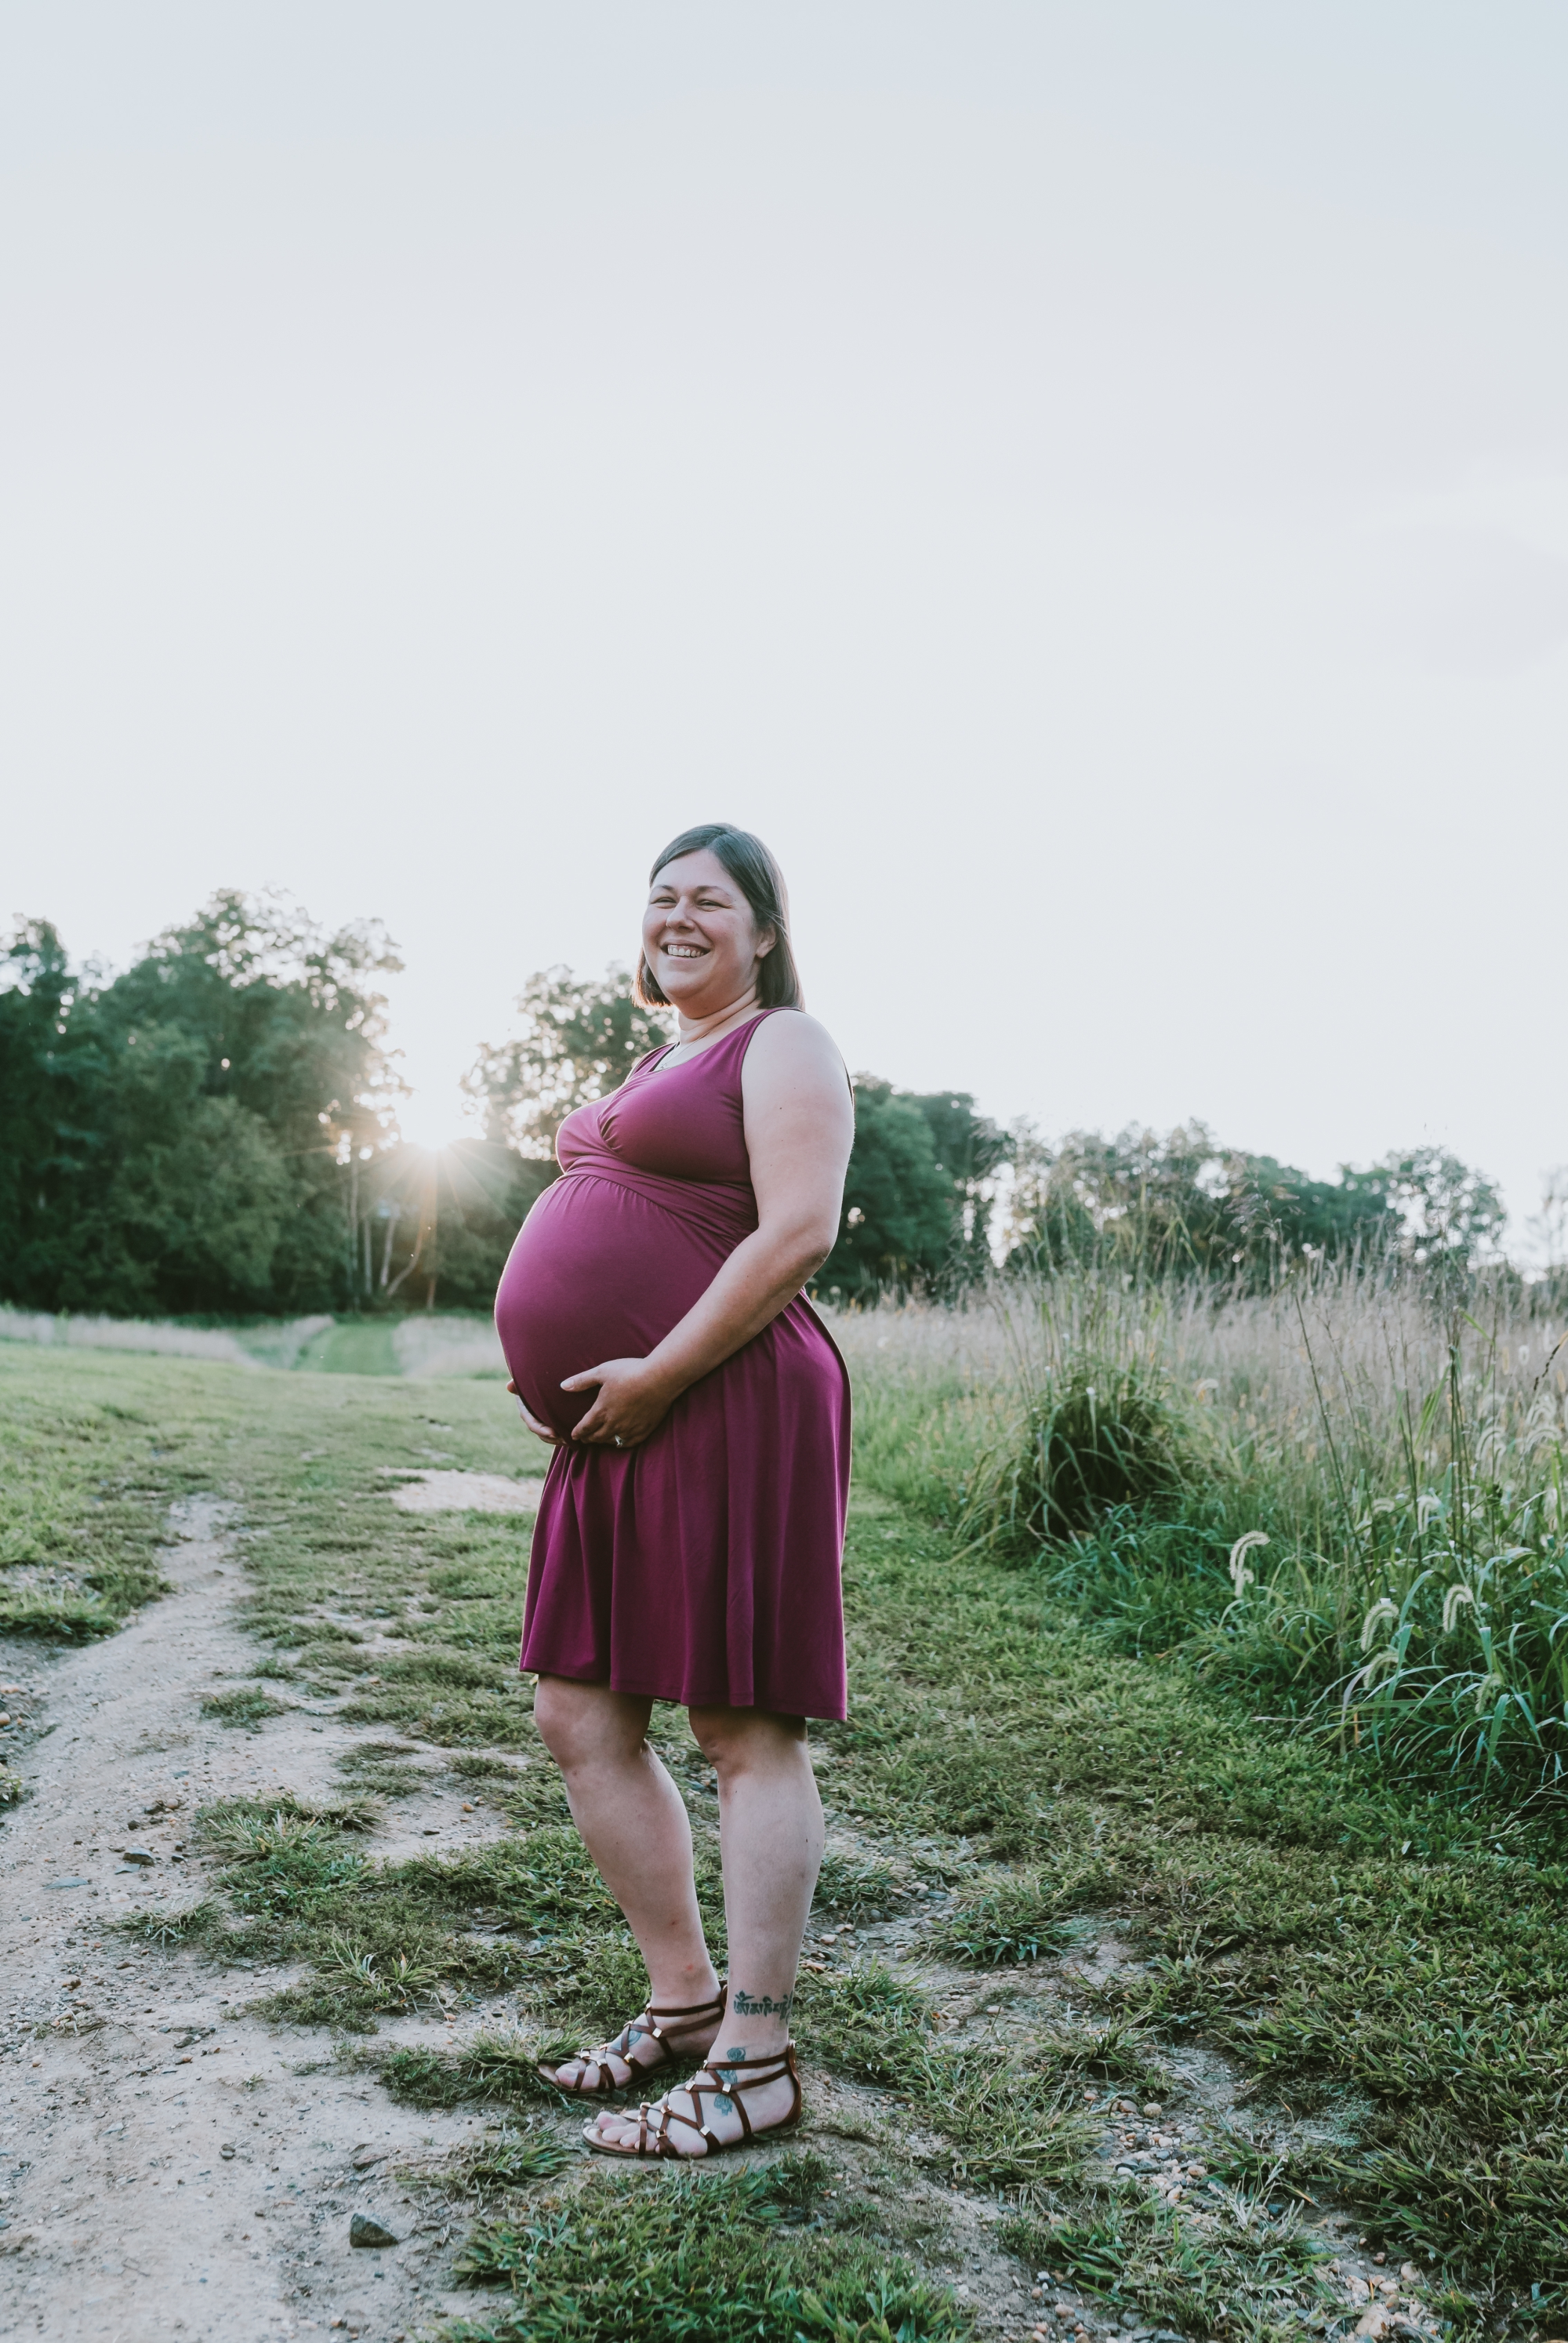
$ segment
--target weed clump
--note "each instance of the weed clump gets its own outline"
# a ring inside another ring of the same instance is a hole
[[[1060,1896],[1037,1873],[1027,1873],[962,1898],[954,1909],[931,1925],[926,1939],[933,1952],[972,1966],[988,1969],[1031,1963],[1063,1948],[1070,1937]]]
[[[1028,1396],[1021,1423],[1010,1440],[980,1462],[965,1493],[963,1529],[969,1536],[1002,1551],[1022,1552],[1090,1534],[1106,1514],[1118,1507],[1153,1516],[1171,1510],[1206,1477],[1195,1425],[1165,1376],[1143,1359],[1116,1362],[1089,1358],[1076,1361]]]
[[[355,1745],[340,1753],[336,1760],[336,1770],[367,1797],[399,1799],[417,1794],[426,1786],[426,1775],[420,1767],[407,1761],[416,1753],[401,1743],[373,1742]]]
[[[537,2073],[537,2063],[556,2046],[506,2029],[480,2034],[464,2049],[452,2055],[422,2048],[399,2048],[378,2062],[379,2078],[390,2096],[400,2103],[423,2108],[451,2108],[468,2102],[484,2101],[513,2105],[548,2097],[548,2088]],[[563,2058],[573,2054],[570,2047],[560,2052]]]
[[[898,1909],[900,1901],[893,1869],[882,1863],[856,1861],[829,1850],[822,1859],[815,1892],[813,1908],[842,1916],[859,1923],[883,1920]]]
[[[226,1725],[256,1730],[270,1717],[286,1714],[287,1705],[259,1688],[244,1686],[209,1695],[201,1702],[201,1714]]]
[[[268,1799],[236,1798],[220,1801],[197,1810],[196,1824],[207,1844],[231,1861],[265,1860],[295,1847],[327,1845],[334,1833],[363,1834],[373,1829],[379,1816],[373,1801],[362,1797],[343,1801],[303,1801],[291,1793],[282,1792]]]
[[[172,1912],[137,1910],[129,1912],[110,1925],[136,1940],[167,1949],[190,1943],[211,1942],[225,1933],[226,1916],[220,1906],[211,1899],[205,1899],[191,1906]]]
[[[58,1596],[25,1591],[0,1602],[0,1631],[14,1636],[28,1635],[63,1644],[84,1644],[116,1632],[124,1621],[124,1612],[108,1608],[89,1595],[75,1594]]]
[[[487,2144],[467,2165],[463,2177],[468,2184],[515,2188],[557,2174],[577,2160],[574,2151],[550,2137],[506,2135]]]

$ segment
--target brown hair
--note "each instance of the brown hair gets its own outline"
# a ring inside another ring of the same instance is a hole
[[[803,996],[788,932],[788,893],[780,869],[764,843],[753,834],[722,823],[709,823],[685,830],[656,858],[649,874],[650,887],[668,862],[703,850],[712,852],[746,898],[759,930],[771,930],[775,941],[758,969],[758,997],[762,1007],[802,1009]],[[636,1000],[643,1006],[668,1005],[668,998],[657,983],[645,955],[640,958],[635,986]]]

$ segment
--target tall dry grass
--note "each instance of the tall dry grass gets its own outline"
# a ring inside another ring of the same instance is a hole
[[[328,1313],[231,1328],[190,1326],[175,1322],[115,1319],[100,1315],[26,1312],[0,1304],[0,1340],[42,1346],[127,1351],[159,1355],[199,1358],[238,1365],[293,1368],[307,1343],[336,1322]]]
[[[1320,1728],[1385,1747],[1410,1764],[1506,1768],[1544,1784],[1568,1778],[1568,1317],[1562,1296],[1502,1273],[1443,1280],[1381,1264],[1322,1269],[1266,1294],[1222,1295],[1201,1284],[1150,1285],[1092,1265],[994,1286],[960,1308],[917,1302],[834,1313],[831,1323],[856,1381],[858,1466],[862,1481],[946,1521],[962,1542],[1040,1569],[1100,1632],[1141,1649],[1181,1649],[1213,1674],[1240,1681]]]

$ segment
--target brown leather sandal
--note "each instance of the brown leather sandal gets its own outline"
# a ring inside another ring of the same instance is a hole
[[[628,2088],[638,2077],[656,2074],[686,2062],[677,2045],[680,2037],[720,2025],[727,1995],[727,1983],[721,1979],[716,1996],[702,2004],[679,2007],[659,2007],[649,2005],[612,2040],[573,2055],[584,2065],[584,2072],[576,2082],[563,2082],[543,2063],[535,2068],[544,2081],[568,2096],[600,2096]],[[647,2036],[658,2046],[658,2056],[644,2061],[633,2061],[628,2054],[635,2041]],[[629,2068],[625,2081],[616,2079],[608,2061],[614,2059]]]
[[[595,2126],[584,2127],[585,2140],[593,2152],[626,2158],[694,2161],[743,2147],[794,2127],[800,2120],[803,2100],[793,2041],[789,2041],[781,2052],[757,2058],[724,2059],[702,2069],[702,2076],[683,2087],[696,2109],[696,2121],[670,2108],[668,2097],[640,2106],[637,2145],[622,2146],[598,2137]],[[791,2080],[794,2099],[789,2115],[756,2133],[747,2114],[742,2094],[786,2077]],[[704,2120],[703,2098],[729,2097],[742,2124],[739,2138],[721,2141]],[[669,2125],[681,2124],[706,2143],[702,2149],[685,2155],[670,2142]],[[735,2080],[742,2069],[749,2070],[746,2080]]]

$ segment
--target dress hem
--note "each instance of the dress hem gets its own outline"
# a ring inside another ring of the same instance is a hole
[[[647,1698],[685,1707],[728,1707],[787,1716],[799,1716],[809,1721],[841,1724],[847,1722],[847,1705],[827,1710],[795,1704],[783,1705],[757,1701],[737,1703],[726,1694],[707,1696],[687,1691],[673,1692],[650,1684],[638,1684],[602,1676],[576,1674],[558,1667],[542,1667],[519,1662],[518,1675],[548,1674],[577,1683],[598,1684],[628,1697]]]

